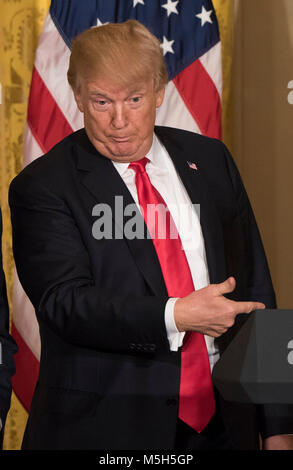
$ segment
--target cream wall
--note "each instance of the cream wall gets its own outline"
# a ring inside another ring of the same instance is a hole
[[[262,235],[269,262],[276,291],[279,308],[293,308],[293,157],[292,153],[293,133],[293,105],[288,103],[288,84],[293,78],[293,0],[235,0],[233,69],[234,127],[232,150],[249,194]]]

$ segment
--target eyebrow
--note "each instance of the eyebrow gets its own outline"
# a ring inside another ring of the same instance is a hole
[[[93,91],[89,91],[89,95],[92,96],[100,96],[107,99],[111,101],[111,99],[106,93],[102,91],[92,90]],[[136,94],[144,94],[146,93],[146,89],[144,88],[140,88],[142,89],[136,89],[130,90],[130,91],[127,96],[129,97],[130,96]]]
[[[89,94],[92,96],[99,96],[109,99],[111,98],[105,93],[97,91],[89,91]]]
[[[141,89],[136,89],[130,90],[130,91],[129,95],[136,94],[142,93],[140,94],[142,94],[146,92],[146,89],[144,88],[139,88]]]

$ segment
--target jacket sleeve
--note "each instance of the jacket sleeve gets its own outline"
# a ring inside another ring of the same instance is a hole
[[[257,225],[247,194],[236,166],[228,150],[225,147],[225,152],[228,170],[237,199],[238,203],[238,209],[241,216],[245,237],[245,244],[248,276],[247,281],[247,288],[248,298],[244,300],[256,300],[264,303],[267,309],[273,309],[277,308],[275,295],[267,261],[261,238]],[[280,434],[293,434],[293,405],[270,404],[266,405],[258,406],[259,426],[259,430],[263,438]]]
[[[241,300],[249,300],[263,302],[269,310],[276,308],[276,299],[268,264],[260,233],[257,224],[249,199],[238,170],[227,148],[224,146],[227,165],[228,170],[236,198],[238,211],[242,225],[244,240],[244,245],[245,271],[246,275],[245,282],[245,294],[247,298]]]
[[[43,323],[68,343],[78,346],[100,350],[126,352],[131,351],[134,342],[145,345],[144,352],[169,351],[168,342],[164,320],[164,310],[167,299],[150,296],[125,295],[114,289],[105,290],[96,285],[91,270],[91,262],[88,252],[70,209],[62,198],[27,172],[23,172],[13,180],[10,186],[9,196],[13,233],[13,252],[20,282],[35,308],[38,321]]]

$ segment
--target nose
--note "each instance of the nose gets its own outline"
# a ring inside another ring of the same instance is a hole
[[[126,110],[124,105],[122,104],[118,104],[114,107],[112,117],[112,126],[117,129],[121,129],[125,127],[126,126],[128,121],[127,114],[127,110]]]

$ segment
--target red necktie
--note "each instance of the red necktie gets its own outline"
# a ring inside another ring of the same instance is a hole
[[[161,195],[151,183],[145,169],[148,159],[144,158],[129,165],[135,172],[135,180],[139,203],[143,211],[145,221],[151,236],[159,260],[169,297],[183,297],[194,291],[194,286],[190,271],[180,238],[171,215]],[[215,411],[215,406],[209,361],[204,336],[196,332],[189,332],[185,334],[181,354],[181,371],[179,401],[179,418],[198,432],[202,431],[209,422]],[[148,216],[149,207],[156,208],[156,218]],[[156,226],[152,224],[153,220]]]

